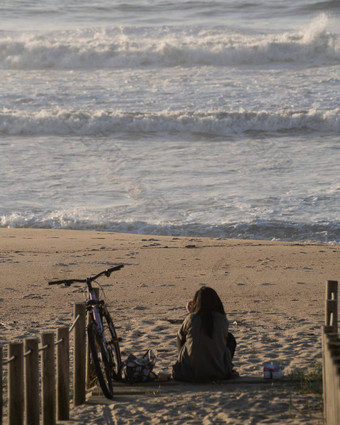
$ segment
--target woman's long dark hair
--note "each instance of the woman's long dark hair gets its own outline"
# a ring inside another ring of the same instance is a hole
[[[225,315],[224,307],[221,300],[215,290],[209,287],[204,286],[197,291],[194,296],[193,301],[192,313],[200,315],[202,319],[202,326],[210,338],[213,338],[214,324],[213,312],[217,312]]]

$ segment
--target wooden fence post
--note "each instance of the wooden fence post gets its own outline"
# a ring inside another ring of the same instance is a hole
[[[42,353],[42,395],[43,404],[42,408],[43,420],[43,425],[56,425],[56,391],[55,368],[55,354],[54,333],[42,333],[42,348],[41,346]]]
[[[332,363],[331,366],[332,379],[331,380],[332,402],[333,402],[332,419],[329,424],[339,425],[340,421],[338,401],[338,375],[337,375],[340,364],[340,342],[339,340],[335,343],[331,343],[330,348],[330,354]]]
[[[326,286],[326,299],[337,299],[338,297],[338,281],[328,280]]]
[[[326,354],[327,356],[326,349],[326,345],[327,335],[326,326],[323,326],[322,329],[322,372],[323,392],[323,415],[325,425],[326,423],[326,402],[327,398],[326,393],[327,389],[326,382]]]
[[[332,334],[328,335],[327,348],[327,373],[326,377],[327,387],[327,398],[326,403],[327,407],[326,411],[327,425],[337,425],[339,424],[337,416],[337,404],[336,381],[336,367],[338,360],[336,359],[338,354],[340,351],[340,342],[337,335]]]
[[[2,380],[3,372],[2,364],[3,360],[3,349],[1,344],[0,346],[0,425],[2,425],[3,417],[3,389],[2,391],[3,385],[3,378]]]
[[[14,342],[9,344],[9,363],[8,386],[9,414],[9,425],[20,425],[24,423],[24,379],[23,342]]]
[[[39,425],[40,415],[39,383],[39,352],[38,348],[39,342],[38,338],[30,338],[25,340],[25,362],[26,394],[26,416],[28,425]]]
[[[338,374],[340,363],[340,358],[338,357],[335,359],[333,359],[333,382],[334,402],[334,424],[339,425],[340,423],[340,417],[339,413],[340,413],[339,409],[338,400],[338,395],[339,387],[338,389],[339,378]]]
[[[74,359],[73,382],[73,400],[75,406],[80,405],[85,403],[86,397],[85,385],[86,365],[86,305],[83,303],[76,303],[74,309],[74,316],[75,318],[79,317],[75,326],[74,345]]]
[[[69,397],[70,373],[69,366],[69,327],[63,327],[58,329],[57,336],[57,345],[58,343],[57,352],[57,412],[58,420],[68,420],[70,411],[69,406],[70,402]]]
[[[340,408],[339,404],[340,400],[340,343],[338,331],[338,281],[327,280],[326,284],[325,305],[325,325],[322,331],[322,349],[323,371],[323,391],[324,413],[324,420],[326,425],[338,425],[340,422]]]
[[[336,393],[335,397],[337,412],[338,422],[339,424],[340,416],[340,367],[338,366],[337,365],[336,376]]]
[[[328,280],[326,285],[325,316],[325,326],[332,326],[335,333],[339,332],[338,331],[338,281]]]
[[[328,403],[328,395],[329,389],[328,384],[328,380],[330,364],[328,344],[329,340],[333,338],[338,338],[336,334],[332,333],[333,329],[331,326],[323,326],[322,331],[322,369],[323,391],[323,408],[324,418],[326,422]]]

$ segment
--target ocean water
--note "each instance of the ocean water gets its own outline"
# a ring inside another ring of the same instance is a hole
[[[0,9],[0,227],[19,227],[89,229],[150,234],[183,235],[263,239],[267,240],[340,242],[340,1],[292,0],[225,1],[165,0],[91,0],[1,0]]]

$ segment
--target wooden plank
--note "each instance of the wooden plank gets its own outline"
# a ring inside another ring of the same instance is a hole
[[[24,371],[23,342],[13,342],[9,344],[9,359],[13,359],[9,364],[8,388],[9,400],[9,425],[20,425],[24,423]]]
[[[39,425],[40,417],[40,403],[39,380],[39,349],[38,351],[39,342],[38,338],[29,338],[25,340],[25,352],[27,353],[25,359],[25,365],[26,373],[25,371],[26,381],[26,412],[27,424],[32,425]]]
[[[0,346],[0,425],[2,425],[3,419],[3,377],[3,369],[2,365],[3,357],[3,348],[1,344]]]
[[[241,377],[236,379],[226,380],[218,382],[206,383],[193,383],[176,381],[172,380],[168,381],[155,381],[147,383],[126,384],[124,383],[115,383],[114,388],[114,397],[126,396],[145,395],[160,393],[180,393],[190,391],[194,392],[207,390],[211,391],[212,386],[216,388],[216,390],[236,386],[254,385],[269,386],[295,385],[300,381],[297,379],[293,379],[289,377],[284,377],[276,380],[270,379],[266,379],[260,376],[255,376],[253,377]],[[103,402],[105,399],[99,387],[93,390],[89,402]],[[106,403],[113,402],[115,401],[106,400]]]

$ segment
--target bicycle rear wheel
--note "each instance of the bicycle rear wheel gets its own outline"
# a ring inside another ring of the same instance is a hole
[[[111,365],[112,361],[110,358],[110,354],[105,341],[101,332],[99,332],[97,327],[95,323],[91,322],[88,326],[87,330],[88,332],[88,339],[93,362],[98,380],[101,388],[105,397],[111,399],[113,398],[113,376],[110,365]]]

